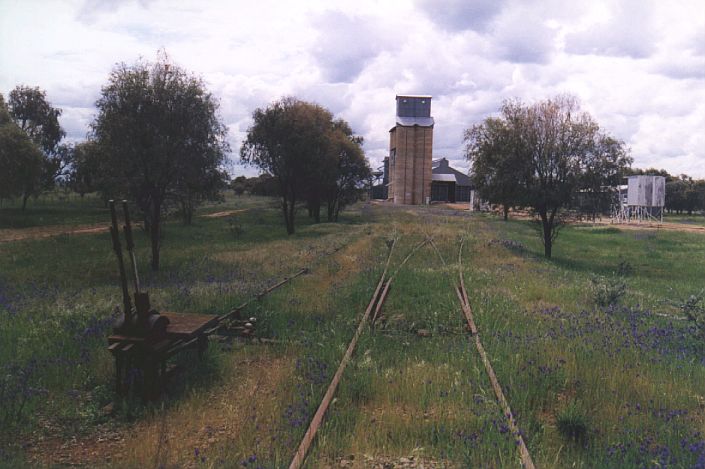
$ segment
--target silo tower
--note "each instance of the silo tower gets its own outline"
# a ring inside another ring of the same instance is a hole
[[[432,167],[432,152],[434,120],[431,116],[431,96],[421,95],[397,95],[396,100],[396,124],[390,131],[389,177],[389,197],[397,204],[420,204],[427,203],[431,195]]]

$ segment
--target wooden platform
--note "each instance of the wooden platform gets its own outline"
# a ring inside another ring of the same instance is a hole
[[[218,316],[214,315],[164,312],[160,314],[169,319],[165,337],[158,341],[148,340],[142,337],[128,336],[116,334],[108,336],[109,350],[115,358],[116,388],[118,395],[126,395],[131,384],[128,378],[129,371],[134,368],[139,368],[143,377],[143,382],[141,391],[144,400],[151,400],[158,397],[165,385],[166,371],[166,362],[172,356],[188,348],[196,348],[200,359],[208,345],[208,335],[217,329],[219,322]]]
[[[162,312],[161,315],[167,317],[170,322],[167,328],[167,338],[174,339],[188,339],[196,336],[215,326],[218,321],[218,316],[213,315],[185,313],[167,312]]]
[[[195,337],[216,326],[218,322],[218,316],[212,315],[184,313],[168,312],[162,312],[161,315],[169,319],[166,338],[172,340],[186,340]],[[145,338],[139,337],[113,334],[108,337],[109,345],[116,342],[137,343],[143,343]]]

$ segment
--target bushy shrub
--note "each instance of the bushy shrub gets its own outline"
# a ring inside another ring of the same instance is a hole
[[[592,294],[593,300],[598,306],[603,307],[615,306],[619,303],[621,299],[626,293],[627,288],[626,284],[622,278],[618,276],[604,277],[606,276],[594,276],[591,278],[592,288]]]
[[[705,340],[705,291],[701,291],[700,293],[691,295],[683,302],[677,305],[689,321],[693,322],[697,328],[699,335]]]

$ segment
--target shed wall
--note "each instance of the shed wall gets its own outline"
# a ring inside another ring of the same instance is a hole
[[[627,205],[632,206],[655,207],[663,207],[665,204],[665,178],[662,176],[641,176],[632,176],[628,178],[627,201]]]

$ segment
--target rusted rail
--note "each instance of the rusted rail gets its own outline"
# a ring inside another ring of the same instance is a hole
[[[400,270],[417,251],[431,240],[429,237],[415,246],[403,260],[400,264],[395,271],[385,283],[371,319],[371,323],[373,327],[376,323],[385,300],[388,292],[390,288],[391,284]]]
[[[462,254],[464,243],[464,238],[461,242],[458,257],[459,282],[455,287],[456,293],[460,301],[462,309],[467,321],[469,330],[474,340],[476,348],[480,356],[489,378],[495,394],[498,401],[508,422],[509,427],[517,442],[523,467],[526,469],[534,469],[535,467],[515,419],[514,415],[504,394],[485,350],[481,343],[477,328],[473,317],[472,310],[465,287],[462,266]]]
[[[322,422],[324,416],[332,400],[343,373],[351,358],[359,338],[363,331],[372,310],[379,301],[380,296],[396,241],[396,239],[390,247],[384,270],[379,280],[373,295],[369,303],[354,335],[326,392],[304,435],[296,452],[289,466],[290,469],[297,469],[302,466],[311,445]]]
[[[286,284],[292,280],[308,272],[309,268],[304,268],[287,277],[285,277],[280,281],[264,290],[242,304],[234,308],[228,312],[218,317],[218,322],[222,322],[234,317],[238,317],[240,312],[250,304],[255,301],[259,301],[265,296],[280,287]]]
[[[222,315],[218,316],[218,322],[220,323],[232,318],[238,318],[241,311],[254,301],[260,301],[265,296],[280,287],[288,283],[294,279],[306,273],[310,272],[312,265],[301,269],[295,273],[287,277],[285,277],[280,281],[257,294],[242,304],[232,309],[228,312]],[[326,253],[320,256],[315,260],[314,264],[318,261],[328,256],[336,253],[343,249],[349,242],[346,242]]]

